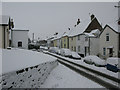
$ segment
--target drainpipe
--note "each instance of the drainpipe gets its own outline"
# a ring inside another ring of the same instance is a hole
[[[90,54],[90,36],[89,38],[89,56]]]
[[[13,47],[13,30],[11,28],[11,47]]]
[[[118,58],[120,58],[120,34],[119,32],[118,41]]]
[[[4,27],[4,50],[5,48],[6,41],[5,38],[6,40],[5,35],[6,37],[5,32],[5,25]]]

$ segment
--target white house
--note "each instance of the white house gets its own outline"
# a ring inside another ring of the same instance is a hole
[[[120,25],[118,26],[117,22],[115,25],[106,25],[100,35],[100,46],[99,50],[100,56],[104,58],[113,57],[119,57],[120,55],[120,32],[118,30],[120,29],[118,27],[120,27]]]
[[[89,55],[98,55],[99,51],[99,40],[98,36],[97,36],[92,32],[95,30],[91,31],[91,33],[82,33],[76,36],[76,41],[77,39],[76,44],[77,42],[76,46],[77,44],[76,48],[77,46],[77,51],[79,54],[83,54],[84,56]]]
[[[11,35],[12,47],[17,48],[28,49],[28,34],[29,30],[28,30],[14,29],[12,30],[11,31]]]

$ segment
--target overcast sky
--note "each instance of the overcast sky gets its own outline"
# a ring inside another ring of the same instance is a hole
[[[65,31],[70,27],[74,26],[76,23],[78,18],[80,18],[81,21],[90,19],[89,13],[92,14],[93,14],[98,18],[99,22],[103,25],[114,22],[118,19],[118,9],[113,6],[118,5],[118,3],[116,2],[102,2],[104,3],[98,2],[84,2],[86,3],[80,2],[75,3],[71,2],[62,2],[64,3],[57,2],[59,3],[51,2],[44,2],[46,3],[40,2],[3,2],[2,5],[2,14],[11,16],[14,20],[16,30],[17,29],[27,29],[31,31],[29,31],[29,35],[30,39],[32,37],[32,33],[35,33],[35,38],[41,37],[39,38],[41,39],[46,38],[48,35],[48,37],[52,35],[56,32],[60,33]]]

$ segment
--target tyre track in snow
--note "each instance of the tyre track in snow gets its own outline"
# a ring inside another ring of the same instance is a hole
[[[108,75],[95,70],[89,68],[78,64],[68,60],[60,57],[52,54],[50,53],[45,53],[51,55],[59,59],[57,60],[62,64],[73,70],[78,73],[86,77],[91,80],[92,80],[97,83],[109,89],[120,89],[120,87],[117,86],[120,85],[120,79],[118,79],[114,77]],[[111,82],[111,81],[115,83],[115,84],[109,82]]]

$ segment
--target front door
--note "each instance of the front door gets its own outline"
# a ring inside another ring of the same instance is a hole
[[[109,51],[109,57],[112,57],[113,55],[113,48],[110,48]]]

